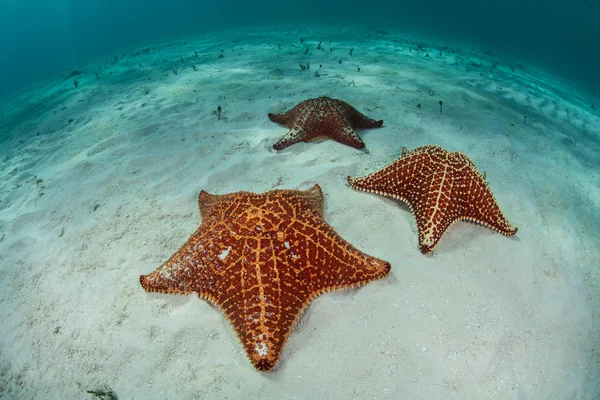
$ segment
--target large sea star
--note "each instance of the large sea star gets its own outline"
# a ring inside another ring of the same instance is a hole
[[[288,111],[280,114],[268,114],[269,118],[274,122],[282,124],[291,130],[274,145],[273,149],[280,150],[299,142],[309,142],[329,138],[358,149],[364,148],[365,144],[354,129],[363,129],[381,127],[383,123],[382,119],[378,121],[367,117],[346,102],[328,97],[323,96],[315,99],[310,99],[301,102]]]
[[[450,152],[438,146],[424,146],[409,152],[406,148],[402,148],[402,156],[387,166],[369,175],[358,178],[347,177],[352,188],[402,200],[410,207],[415,216],[419,233],[420,251],[427,254],[433,249],[447,229],[457,220],[467,220],[484,225],[507,236],[512,236],[517,232],[517,228],[510,225],[502,213],[485,179],[485,175],[479,173],[472,161],[464,154],[457,152]]]
[[[390,270],[389,263],[361,252],[343,239],[325,221],[323,215],[324,198],[319,185],[307,190],[275,190],[261,194],[239,192],[222,195],[213,195],[203,191],[199,194],[199,205],[202,223],[182,247],[154,272],[140,276],[140,283],[147,291],[182,294],[195,293],[215,304],[225,313],[241,341],[252,364],[259,370],[270,370],[276,363],[286,340],[299,316],[313,298],[331,290],[354,287],[385,276]]]

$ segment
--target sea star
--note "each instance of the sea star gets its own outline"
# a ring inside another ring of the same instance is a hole
[[[457,152],[450,152],[438,146],[424,146],[409,152],[406,148],[402,148],[402,156],[391,164],[369,175],[358,178],[347,177],[352,188],[398,199],[406,203],[415,215],[419,234],[420,251],[425,254],[433,249],[447,229],[456,221],[467,220],[484,225],[507,236],[512,236],[517,232],[517,228],[510,225],[503,215],[485,179],[485,174],[480,174],[471,160],[464,154]]]
[[[259,370],[269,370],[275,366],[285,342],[299,316],[313,298],[330,290],[355,287],[385,276],[390,270],[389,263],[361,252],[343,239],[325,221],[323,215],[324,198],[320,186],[316,185],[307,191],[275,190],[260,194],[241,191],[224,195],[213,195],[203,191],[199,194],[199,205],[202,223],[182,247],[154,272],[140,276],[140,282],[146,291],[180,294],[188,294],[193,292],[217,305],[226,315],[241,341],[252,364]]]
[[[291,130],[274,145],[273,149],[280,150],[299,142],[309,142],[329,138],[358,149],[364,148],[365,144],[355,130],[380,127],[384,124],[382,120],[377,121],[367,117],[344,101],[323,96],[318,98],[302,101],[290,110],[281,114],[268,114],[271,121],[282,124]]]

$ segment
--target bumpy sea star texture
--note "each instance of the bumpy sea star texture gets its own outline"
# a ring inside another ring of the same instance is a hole
[[[383,123],[382,119],[377,121],[362,114],[349,104],[343,101],[324,96],[303,101],[288,111],[280,114],[268,114],[269,118],[274,122],[282,124],[291,130],[274,145],[273,149],[280,150],[299,142],[309,142],[328,138],[358,149],[364,148],[365,144],[355,130],[381,127]]]
[[[517,232],[517,228],[510,225],[502,213],[485,179],[468,157],[462,153],[449,151],[437,146],[424,146],[411,151],[403,148],[401,157],[387,166],[369,175],[358,178],[347,177],[351,188],[403,200],[415,214],[419,234],[420,249],[423,254],[431,252],[446,231],[455,221],[466,220],[482,224],[507,236],[512,236]]]
[[[325,221],[323,215],[324,198],[319,185],[307,190],[276,190],[260,194],[239,192],[223,195],[213,195],[203,191],[199,194],[199,205],[202,223],[182,247],[161,266],[150,274],[140,276],[140,283],[147,291],[180,294],[188,294],[193,292],[217,305],[226,315],[241,341],[252,364],[259,370],[269,370],[274,367],[294,324],[312,299],[322,293],[336,289],[355,287],[385,276],[390,270],[389,263],[361,252],[343,239]]]

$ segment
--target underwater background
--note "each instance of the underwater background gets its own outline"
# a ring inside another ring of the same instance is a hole
[[[281,1],[0,1],[0,398],[5,399],[533,399],[598,400],[600,395],[600,160],[599,1]],[[206,270],[232,281],[223,292],[240,304],[225,314],[200,283]],[[275,296],[277,291],[311,297],[302,313]],[[244,202],[218,221],[212,211],[228,197]],[[454,204],[458,220],[446,229],[437,224],[446,204]],[[290,325],[274,332],[264,327],[283,314]],[[295,274],[297,265],[299,279],[282,286],[279,271]],[[260,323],[263,330],[240,335],[240,329]],[[460,194],[472,200],[470,211],[462,210]],[[317,272],[341,285],[319,284]],[[466,170],[472,183],[453,185]],[[425,202],[436,218],[419,216]],[[369,180],[383,169],[381,187]],[[416,205],[407,200],[411,195],[428,199]],[[314,225],[331,227],[327,234],[313,230]],[[261,241],[238,239],[241,231]]]
[[[554,1],[516,0],[494,1],[348,1],[237,1],[196,1],[174,0],[167,2],[134,0],[130,1],[2,0],[0,18],[0,51],[3,61],[0,65],[0,97],[6,96],[36,80],[62,68],[73,68],[82,63],[158,40],[162,41],[191,34],[230,28],[285,25],[291,23],[309,27],[313,24],[341,25],[346,24],[374,25],[381,29],[388,29],[449,41],[461,41],[534,64],[569,80],[592,95],[599,96],[600,90],[599,65],[600,3],[594,0]]]

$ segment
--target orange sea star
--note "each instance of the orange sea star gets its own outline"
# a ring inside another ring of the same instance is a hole
[[[352,188],[402,200],[410,207],[415,216],[419,233],[420,251],[427,254],[433,249],[447,229],[457,220],[467,220],[484,225],[507,236],[512,236],[517,232],[517,228],[510,225],[503,215],[492,193],[485,180],[485,176],[479,173],[472,161],[464,154],[457,152],[450,152],[438,146],[424,146],[409,152],[403,147],[401,157],[387,166],[369,175],[358,178],[347,177]]]
[[[223,195],[213,195],[203,191],[199,194],[199,205],[202,223],[181,248],[160,267],[150,274],[140,276],[140,283],[148,291],[168,293],[187,294],[194,292],[217,305],[226,315],[241,341],[252,364],[259,370],[269,370],[275,366],[285,342],[300,314],[314,297],[331,290],[358,286],[386,275],[390,269],[389,263],[361,252],[343,239],[325,221],[323,215],[324,198],[319,185],[307,190],[275,190],[261,194],[239,192]]]

